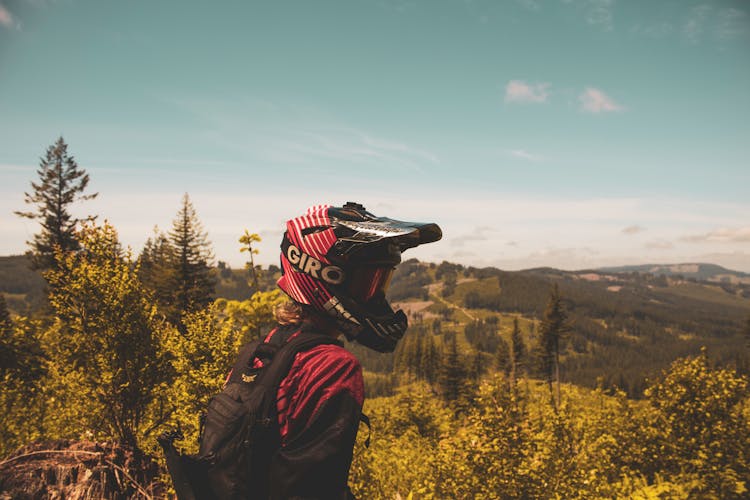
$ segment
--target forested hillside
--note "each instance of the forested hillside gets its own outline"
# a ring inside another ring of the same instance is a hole
[[[444,334],[459,334],[459,343],[489,366],[496,355],[500,340],[509,340],[513,317],[519,319],[524,340],[530,350],[536,339],[540,319],[553,284],[557,283],[573,325],[565,340],[561,364],[564,381],[587,387],[620,388],[630,397],[641,398],[648,381],[677,358],[697,354],[704,346],[714,362],[748,373],[750,365],[744,345],[743,328],[750,311],[750,285],[737,280],[720,282],[634,271],[622,272],[588,271],[573,272],[545,269],[509,272],[494,268],[474,268],[444,262],[438,265],[411,259],[399,266],[390,286],[389,297],[410,313],[412,332],[393,355],[381,355],[351,346],[365,362],[372,395],[392,395],[397,383],[394,375],[414,368],[399,366],[401,362],[411,363],[418,338],[428,335],[435,345],[442,345]],[[31,271],[26,256],[0,257],[0,287],[12,312],[18,314],[38,310],[45,302],[45,282],[40,273]],[[252,274],[246,269],[232,269],[220,260],[213,271],[216,298],[243,300],[253,293]],[[280,274],[278,266],[256,267],[260,291],[272,291]],[[715,272],[724,275],[730,271],[716,266]]]
[[[572,325],[563,342],[561,373],[565,381],[588,387],[620,388],[630,397],[641,398],[647,382],[678,357],[698,354],[704,346],[713,361],[748,373],[748,357],[742,332],[750,310],[750,286],[742,284],[716,283],[637,273],[567,272],[550,269],[508,272],[493,268],[480,269],[447,263],[436,265],[410,260],[401,265],[394,277],[390,295],[409,313],[413,323],[412,338],[429,335],[430,342],[441,344],[445,335],[458,334],[460,344],[488,367],[497,355],[500,340],[509,341],[514,317],[519,320],[521,333],[528,350],[532,349],[538,338],[540,322],[552,285],[557,283]],[[363,350],[357,351],[369,369],[377,374],[379,383],[372,388],[376,394],[389,394],[387,374],[403,359],[411,363],[418,341],[406,339],[394,355],[373,357]],[[409,371],[409,366],[396,366],[395,372]]]

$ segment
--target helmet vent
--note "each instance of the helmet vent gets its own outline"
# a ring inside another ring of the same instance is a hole
[[[300,232],[300,234],[304,237],[309,235],[310,234],[321,232],[326,230],[330,228],[330,226],[312,226],[314,227],[303,228]]]

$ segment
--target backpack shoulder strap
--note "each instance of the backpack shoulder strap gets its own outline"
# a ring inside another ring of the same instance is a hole
[[[342,343],[333,337],[327,335],[312,333],[303,330],[279,347],[270,363],[264,369],[262,375],[259,376],[257,383],[269,389],[277,389],[280,384],[282,379],[287,375],[293,363],[297,353],[306,351],[320,345],[337,345],[342,346]],[[275,408],[275,398],[267,398],[264,402],[264,407],[261,415],[268,416],[272,415]]]
[[[256,356],[256,352],[263,339],[255,339],[242,347],[236,359],[226,383],[239,383],[244,381],[244,377],[248,377],[250,375],[253,361]]]

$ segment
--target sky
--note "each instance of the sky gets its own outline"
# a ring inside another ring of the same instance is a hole
[[[31,209],[23,202],[46,148],[62,136],[79,165],[91,175],[89,190],[99,197],[71,207],[76,215],[96,214],[116,227],[122,241],[137,253],[155,228],[168,230],[187,192],[214,247],[216,258],[238,268],[246,260],[237,241],[246,229],[263,237],[255,263],[276,264],[284,222],[314,204],[359,201],[375,214],[403,220],[437,222],[445,232],[442,241],[411,250],[403,256],[512,270],[544,266],[571,270],[644,263],[710,262],[750,273],[750,2],[670,0],[460,0],[221,1],[0,0],[0,255],[20,254],[40,227],[12,212]]]

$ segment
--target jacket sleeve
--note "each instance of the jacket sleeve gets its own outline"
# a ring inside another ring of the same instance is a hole
[[[281,447],[272,459],[270,473],[270,497],[274,499],[300,498],[311,499],[337,499],[352,498],[347,486],[349,469],[361,414],[362,400],[362,377],[360,364],[353,357],[342,359],[336,356],[329,362],[319,356],[309,362],[303,362],[303,368],[293,376],[294,394],[289,395],[290,403],[285,411],[291,422]],[[352,391],[352,387],[361,389]]]

